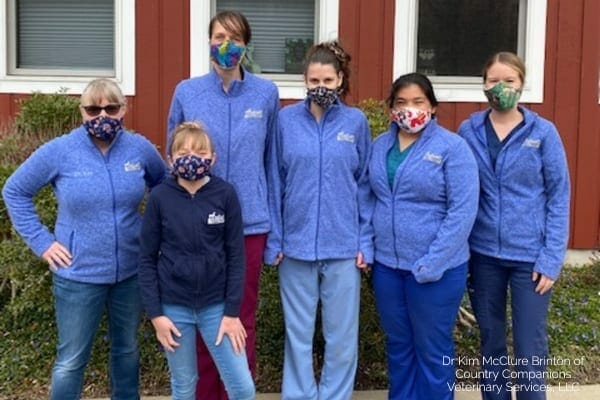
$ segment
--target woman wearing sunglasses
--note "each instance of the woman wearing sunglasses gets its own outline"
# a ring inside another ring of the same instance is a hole
[[[81,97],[83,124],[67,134],[52,140],[38,148],[7,180],[2,193],[13,225],[31,249],[48,263],[53,275],[53,287],[58,333],[57,358],[53,367],[50,398],[56,400],[80,399],[84,373],[103,312],[107,310],[109,330],[111,395],[116,399],[138,399],[139,354],[136,337],[141,311],[137,274],[138,240],[141,224],[138,208],[147,188],[157,185],[166,174],[166,167],[155,147],[143,136],[126,131],[121,125],[126,109],[125,98],[117,85],[108,79],[97,79],[88,84]],[[45,185],[52,185],[58,204],[58,213],[53,230],[43,224],[36,212],[33,197]]]

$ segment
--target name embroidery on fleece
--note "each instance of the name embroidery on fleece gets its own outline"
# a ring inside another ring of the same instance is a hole
[[[225,215],[223,214],[219,214],[218,215],[216,211],[209,214],[207,222],[208,225],[224,224],[225,222]]]
[[[524,147],[539,148],[541,144],[541,140],[539,139],[529,139],[529,138],[525,140],[523,144]]]
[[[126,172],[137,171],[141,170],[141,165],[139,161],[137,162],[131,162],[129,161],[124,164],[124,169]]]
[[[345,132],[341,131],[337,134],[337,141],[343,141],[351,143],[355,143],[355,136],[351,134],[343,133]]]
[[[443,158],[441,155],[432,153],[428,151],[424,156],[423,159],[424,160],[436,163],[437,164],[441,164],[443,160]]]
[[[244,114],[244,118],[247,119],[261,119],[263,116],[263,112],[264,111],[260,110],[247,109]]]

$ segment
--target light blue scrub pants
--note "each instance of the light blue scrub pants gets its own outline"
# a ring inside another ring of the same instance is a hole
[[[351,400],[354,385],[357,362],[357,352],[360,293],[360,271],[355,265],[355,259],[334,259],[310,262],[293,259],[285,257],[279,267],[279,276],[280,290],[285,322],[285,350],[281,400]],[[325,344],[324,362],[318,387],[315,378],[313,368],[313,341],[318,301],[321,300],[322,328]]]

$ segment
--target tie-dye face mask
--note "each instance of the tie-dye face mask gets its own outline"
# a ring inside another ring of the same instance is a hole
[[[427,111],[412,107],[402,107],[401,109],[390,111],[390,117],[391,121],[395,122],[402,131],[413,134],[416,134],[423,130],[430,121],[432,116],[430,111]]]
[[[215,44],[211,45],[210,52],[211,57],[222,69],[232,69],[238,66],[242,60],[246,49],[244,46],[240,46],[229,40],[226,40],[219,44]]]
[[[210,168],[212,160],[208,158],[202,158],[191,154],[185,156],[179,157],[174,160],[172,166],[174,174],[188,181],[196,181],[201,179],[210,174]]]
[[[498,111],[503,111],[511,109],[516,105],[522,92],[521,88],[515,88],[501,81],[491,88],[483,91],[491,107]]]

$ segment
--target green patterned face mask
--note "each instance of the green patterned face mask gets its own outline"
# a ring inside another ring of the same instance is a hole
[[[498,111],[504,111],[513,108],[517,103],[522,92],[520,88],[514,88],[501,81],[489,89],[483,91],[489,103],[492,108]]]

